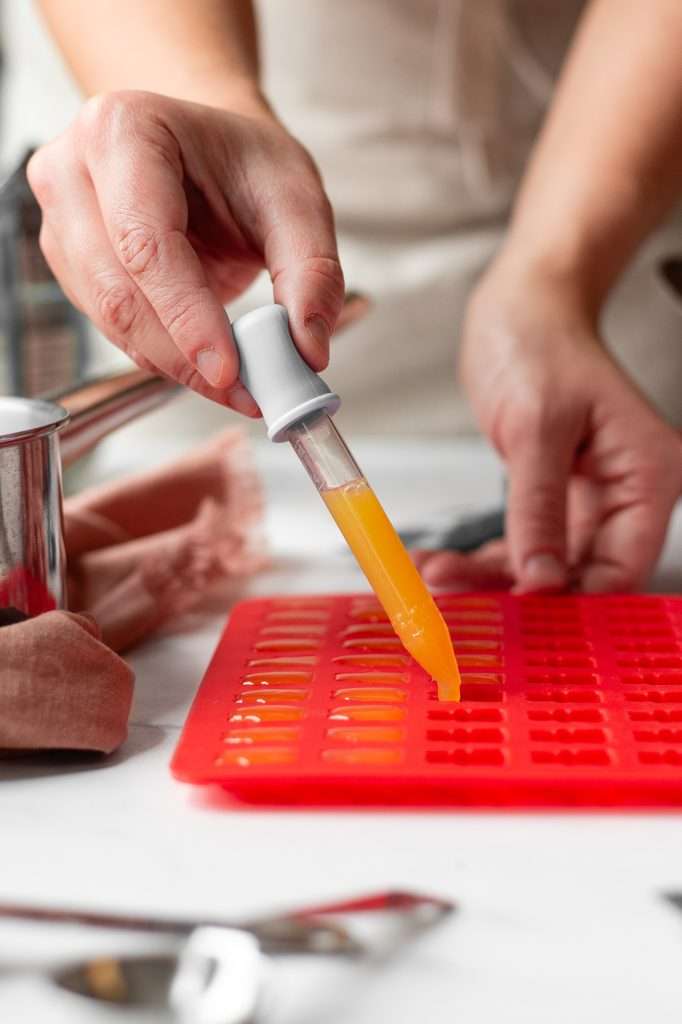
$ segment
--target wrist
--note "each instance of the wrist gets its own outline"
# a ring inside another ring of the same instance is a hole
[[[551,319],[562,320],[596,328],[603,299],[600,291],[596,292],[591,281],[584,273],[585,265],[574,266],[557,259],[556,253],[519,243],[514,239],[508,237],[475,290],[476,305],[487,307],[500,304],[507,308],[546,308],[548,313],[552,311]]]
[[[215,69],[210,66],[181,68],[175,76],[164,76],[163,82],[159,82],[157,87],[148,86],[149,90],[180,100],[195,103],[248,117],[275,119],[275,116],[256,78],[242,74],[226,74],[223,68]]]
[[[529,276],[552,281],[559,291],[585,307],[593,318],[597,316],[610,290],[649,228],[648,207],[635,180],[626,175],[614,175],[607,194],[601,189],[587,201],[565,194],[563,205],[557,196],[538,195],[535,189],[528,189],[519,197],[500,256],[505,265],[517,267]]]
[[[240,77],[232,77],[225,81],[208,81],[201,91],[204,98],[198,101],[210,106],[217,107],[228,112],[250,117],[275,119],[275,115],[257,80],[252,78]]]

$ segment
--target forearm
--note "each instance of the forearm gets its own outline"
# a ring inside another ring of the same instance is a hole
[[[183,99],[246,112],[263,110],[266,106],[258,87],[258,52],[256,27],[251,0],[84,0],[39,0],[40,7],[53,34],[83,91],[89,95],[123,89],[147,90]]]
[[[682,5],[678,0],[651,0],[647,3],[624,4],[621,0],[594,0],[582,24],[564,70],[554,102],[532,158],[515,207],[507,243],[501,255],[538,265],[578,289],[595,312],[613,282],[644,237],[653,229],[682,193]]]

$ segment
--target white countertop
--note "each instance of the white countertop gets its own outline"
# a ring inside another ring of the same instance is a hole
[[[189,706],[225,617],[185,621],[182,630],[152,639],[130,658],[138,676],[129,739],[119,754],[102,762],[33,759],[0,766],[0,898],[122,910],[231,916],[389,887],[410,887],[449,896],[460,904],[459,914],[388,961],[344,963],[295,958],[277,963],[271,985],[277,995],[265,1021],[275,1024],[361,1024],[456,1021],[466,1024],[488,1024],[497,1018],[531,1024],[602,1020],[677,1022],[682,1001],[682,917],[659,898],[661,889],[682,887],[682,818],[677,814],[335,811],[294,812],[228,808],[205,792],[173,781],[167,766]],[[268,493],[268,531],[274,565],[250,584],[247,593],[365,590],[361,576],[342,549],[328,516],[287,447],[263,445],[257,450]],[[476,442],[390,444],[370,441],[354,445],[360,462],[399,526],[431,521],[454,509],[488,507],[500,499],[500,471],[491,455]],[[1,964],[98,948],[122,948],[123,937],[0,922],[0,1021],[54,1022],[119,1020],[71,997],[57,998],[47,985],[3,971]],[[656,582],[661,589],[682,588],[682,512],[676,517]],[[121,471],[132,450],[118,435],[102,445],[90,470],[96,477]],[[169,441],[136,445],[139,463],[171,453]]]

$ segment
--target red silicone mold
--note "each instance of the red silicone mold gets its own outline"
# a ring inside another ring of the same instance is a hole
[[[433,683],[402,648],[374,597],[361,595],[258,599],[235,606],[195,699],[172,762],[173,775],[186,782],[221,785],[241,800],[294,804],[578,806],[676,805],[682,803],[682,598],[653,596],[529,597],[473,595],[442,596],[437,600],[452,633],[463,675],[461,703],[439,703]]]

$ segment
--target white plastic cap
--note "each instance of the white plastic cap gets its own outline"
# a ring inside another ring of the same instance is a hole
[[[324,409],[331,416],[340,407],[340,399],[306,363],[298,352],[290,335],[287,311],[283,306],[274,304],[259,308],[241,317],[232,324],[233,335],[240,359],[240,379],[260,408],[267,428],[268,439],[275,442],[284,441],[289,427],[312,412]]]

